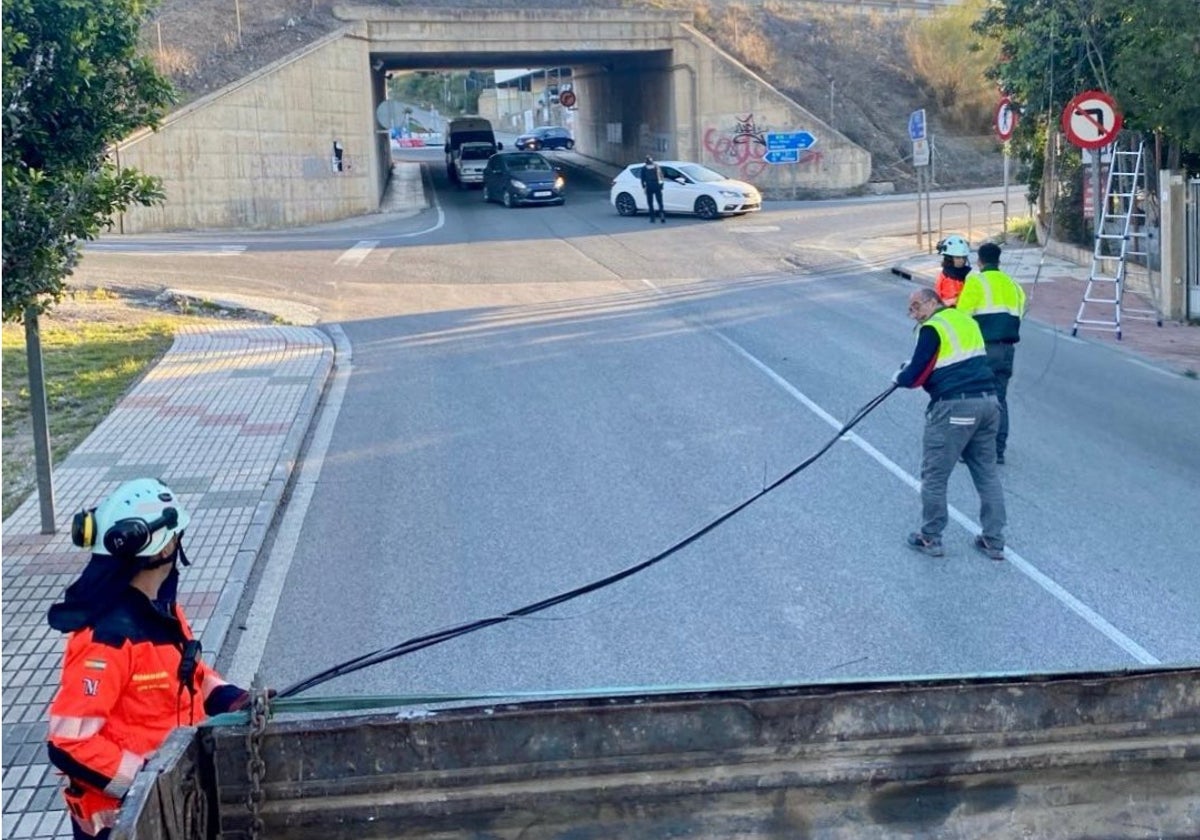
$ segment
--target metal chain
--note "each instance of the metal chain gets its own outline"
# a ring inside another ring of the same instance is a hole
[[[250,816],[249,837],[253,840],[257,840],[263,836],[264,823],[260,812],[265,797],[262,785],[262,780],[266,772],[266,765],[261,752],[262,742],[268,719],[268,693],[266,689],[255,687],[250,689],[250,706],[246,745],[248,758],[247,763],[247,773],[249,781],[249,788],[246,801]]]

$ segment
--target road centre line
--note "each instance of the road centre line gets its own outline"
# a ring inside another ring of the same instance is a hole
[[[1016,552],[1011,546],[1006,546],[1006,558],[1010,564],[1140,663],[1147,665],[1160,665],[1161,661]],[[711,326],[689,318],[688,321],[711,333],[835,430],[840,430],[844,424],[796,388],[782,376],[735,341]],[[920,493],[920,481],[855,433],[850,431],[844,438],[858,447],[878,463],[915,491]],[[951,504],[948,508],[949,516],[972,535],[980,535],[980,526]],[[657,292],[661,292],[650,280],[642,280],[645,284]]]
[[[1011,546],[1006,546],[1006,556],[1010,563],[1053,597],[1141,663],[1149,665],[1161,664],[1159,660],[1097,613],[1017,553]],[[844,423],[831,415],[793,386],[784,378],[732,340],[711,328],[707,328],[732,349],[761,371],[802,404],[836,430],[841,429]],[[920,481],[908,473],[856,434],[850,431],[844,438],[857,446],[886,469],[919,493]],[[973,535],[980,535],[981,527],[954,506],[948,506],[949,516]]]
[[[204,246],[186,247],[155,248],[153,244],[125,243],[89,243],[86,249],[102,252],[120,253],[127,256],[158,257],[168,256],[177,257],[193,256],[206,257],[227,257],[241,255],[248,247],[244,245],[225,245],[214,248]]]
[[[380,242],[377,240],[362,240],[344,252],[334,263],[340,265],[359,266]]]

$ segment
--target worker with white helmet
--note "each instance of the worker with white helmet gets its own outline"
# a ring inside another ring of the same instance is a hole
[[[942,255],[942,265],[940,273],[933,288],[946,306],[954,306],[971,269],[969,260],[970,246],[967,240],[961,235],[953,234],[938,242],[937,252]]]
[[[123,484],[97,507],[74,515],[72,542],[93,552],[79,579],[66,590],[64,601],[50,607],[48,618],[52,628],[69,634],[63,665],[61,685],[50,707],[48,746],[50,762],[67,777],[64,792],[75,838],[107,838],[133,777],[176,726],[200,724],[207,716],[244,707],[250,698],[246,691],[229,683],[200,658],[200,648],[177,601],[178,562],[189,565],[181,541],[191,518],[172,490],[157,479],[138,479]]]

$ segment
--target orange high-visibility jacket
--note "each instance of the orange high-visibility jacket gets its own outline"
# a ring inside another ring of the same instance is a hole
[[[62,672],[61,686],[50,707],[49,753],[52,763],[70,779],[64,795],[74,820],[90,835],[114,824],[119,806],[137,771],[176,726],[200,724],[208,715],[225,711],[245,692],[226,682],[197,656],[191,690],[181,682],[180,668],[185,643],[194,638],[181,608],[172,604],[170,615],[155,607],[144,594],[130,587],[122,594],[119,603],[89,626],[79,629],[69,637]]]
[[[934,289],[945,305],[949,307],[954,306],[961,291],[965,283],[965,279],[957,279],[948,275],[945,271],[941,271],[934,284]]]

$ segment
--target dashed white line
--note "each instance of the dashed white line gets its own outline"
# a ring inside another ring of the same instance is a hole
[[[379,243],[379,240],[362,240],[357,243],[346,251],[337,259],[335,264],[340,265],[357,266],[364,261]]]
[[[1142,664],[1151,665],[1161,664],[1160,660],[1018,554],[1012,547],[1008,546],[1005,551],[1009,563],[1050,595],[1079,616],[1091,626]],[[716,329],[700,322],[694,322],[723,342],[835,430],[840,430],[844,424],[796,388],[786,379],[739,344]],[[856,445],[883,467],[917,492],[921,482],[856,434],[850,431],[843,438]],[[980,526],[954,506],[948,506],[949,516],[970,533],[977,535],[981,533]],[[662,291],[651,281],[643,279],[643,283],[657,292]]]

